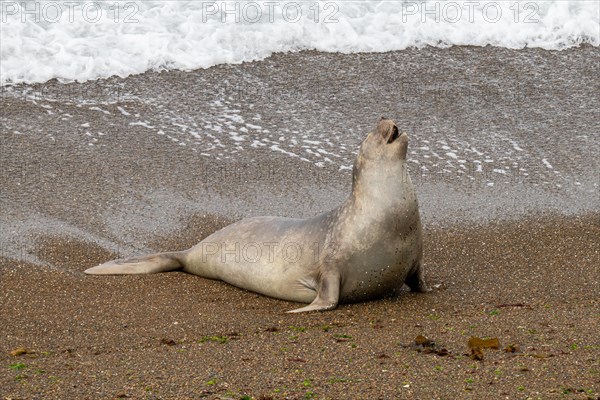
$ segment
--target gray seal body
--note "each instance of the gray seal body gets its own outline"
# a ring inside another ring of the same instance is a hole
[[[344,203],[332,211],[307,219],[272,217],[257,217],[240,220],[212,234],[189,250],[156,254],[142,257],[111,261],[84,271],[88,274],[140,274],[180,270],[206,278],[222,280],[235,286],[276,298],[310,304],[291,312],[334,309],[338,303],[356,302],[381,297],[397,289],[405,283],[414,291],[426,291],[422,265],[422,232],[416,195],[406,165],[408,138],[405,133],[400,134],[393,120],[382,119],[362,143],[354,165],[352,193]]]

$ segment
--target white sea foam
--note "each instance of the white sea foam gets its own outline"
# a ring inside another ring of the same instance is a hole
[[[553,169],[553,166],[549,163],[547,159],[543,158],[545,159],[542,159],[542,161],[547,168],[549,169]]]
[[[489,45],[512,48],[535,47],[558,50],[589,43],[597,47],[600,43],[599,22],[599,1],[491,1],[487,0],[471,1],[276,1],[116,1],[94,2],[86,0],[70,1],[31,0],[23,1],[3,0],[0,4],[0,58],[0,84],[24,82],[44,82],[55,77],[62,81],[83,81],[115,75],[122,77],[150,70],[175,69],[188,70],[222,64],[263,59],[273,53],[311,49],[329,52],[379,52],[404,49],[413,46]]]

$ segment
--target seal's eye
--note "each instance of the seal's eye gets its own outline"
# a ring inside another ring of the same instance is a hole
[[[399,132],[397,127],[394,124],[392,133],[388,139],[387,143],[391,143],[396,140],[399,136]]]

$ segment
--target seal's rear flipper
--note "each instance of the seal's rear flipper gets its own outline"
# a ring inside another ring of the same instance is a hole
[[[114,260],[86,270],[83,273],[94,275],[113,275],[136,274],[148,274],[178,270],[182,268],[181,258],[184,252],[170,252],[157,254],[135,258]]]
[[[334,309],[337,305],[339,300],[340,284],[340,278],[339,274],[335,272],[322,275],[320,286],[317,292],[317,296],[313,302],[307,306],[287,312],[290,313],[296,313],[312,311],[324,311]]]

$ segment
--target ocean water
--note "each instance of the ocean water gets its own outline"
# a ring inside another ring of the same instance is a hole
[[[150,70],[207,68],[218,64],[260,60],[274,53],[313,49],[325,52],[381,52],[427,46],[447,47],[455,45],[492,46],[511,48],[536,47],[551,50],[562,50],[586,43],[600,46],[600,3],[596,1],[483,1],[265,1],[49,1],[15,1],[1,0],[0,5],[0,85],[19,83],[41,83],[57,77],[60,82],[84,81],[113,76],[125,77]]]

